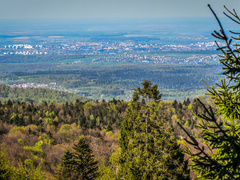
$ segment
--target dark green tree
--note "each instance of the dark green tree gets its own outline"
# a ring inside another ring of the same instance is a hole
[[[157,85],[153,85],[150,81],[145,80],[142,84],[144,88],[137,88],[133,94],[133,98],[127,109],[127,113],[121,127],[121,134],[119,142],[121,149],[121,154],[120,161],[121,169],[119,174],[119,178],[130,179],[171,179],[189,179],[189,173],[187,169],[187,164],[184,160],[184,155],[180,147],[177,143],[177,138],[172,135],[172,129],[165,126],[166,119],[161,118],[161,115],[156,111],[157,105],[161,98],[161,96]]]
[[[64,156],[63,154],[62,160],[58,168],[57,173],[57,179],[62,179],[60,180],[68,179],[72,179],[73,162],[73,155],[68,149],[66,152],[65,150]]]
[[[197,171],[199,178],[206,179],[240,179],[240,120],[239,122],[240,114],[240,58],[239,53],[240,51],[238,42],[239,40],[239,33],[230,31],[232,39],[227,36],[219,19],[209,4],[210,9],[214,15],[220,27],[220,31],[214,31],[213,36],[220,40],[224,41],[226,45],[221,46],[216,42],[218,49],[224,54],[220,56],[220,62],[223,66],[223,73],[226,77],[226,79],[220,79],[220,83],[216,83],[217,89],[213,84],[211,88],[205,83],[208,87],[208,94],[214,101],[217,108],[216,112],[214,112],[213,108],[204,104],[201,100],[197,100],[201,105],[206,113],[203,114],[197,114],[199,121],[198,127],[200,128],[202,136],[204,140],[200,143],[197,139],[192,136],[181,126],[188,136],[186,142],[195,149],[193,153],[188,147],[187,153],[190,155],[191,165],[193,170]],[[223,13],[234,22],[240,25],[240,19],[235,10],[230,11],[225,7],[227,13]],[[219,120],[216,115],[221,116]],[[237,38],[233,37],[237,35]]]
[[[95,179],[98,175],[98,166],[97,164],[98,162],[94,160],[94,156],[88,144],[85,140],[84,137],[80,137],[78,143],[74,145],[73,150],[74,148],[74,152],[66,151],[62,159],[62,161],[58,170],[58,179],[62,179],[81,180],[90,180]]]

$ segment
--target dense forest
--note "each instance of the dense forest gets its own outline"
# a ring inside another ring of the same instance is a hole
[[[10,86],[5,86],[7,85],[0,84],[0,101],[5,102],[9,100],[7,99],[11,99],[12,101],[27,102],[33,102],[37,103],[46,102],[52,102],[52,101],[57,103],[60,102],[67,102],[65,101],[71,102],[75,101],[77,99],[83,101],[89,101],[90,99],[84,97],[79,95],[62,91],[48,89],[46,88],[29,88],[27,89],[16,87],[11,88]]]
[[[98,179],[114,178],[114,172],[119,162],[115,162],[119,155],[119,147],[118,143],[120,135],[120,128],[124,118],[128,113],[127,108],[129,103],[114,99],[110,101],[94,102],[84,102],[77,100],[75,102],[57,103],[34,103],[16,102],[9,100],[5,103],[1,102],[0,107],[0,126],[1,150],[2,156],[15,173],[19,171],[26,173],[32,178],[39,173],[43,174],[40,178],[50,179],[57,176],[59,167],[66,150],[73,151],[73,147],[77,144],[79,137],[84,136],[86,141],[93,152],[98,163],[99,169]],[[161,101],[155,104],[156,113],[161,115],[161,119],[165,119],[164,127],[171,127],[169,133],[176,137],[185,136],[177,125],[178,120],[184,125],[184,127],[190,131],[198,138],[202,137],[194,127],[197,122],[197,118],[191,113],[191,109],[196,113],[204,112],[195,99],[192,103],[188,98],[185,102],[171,102]]]

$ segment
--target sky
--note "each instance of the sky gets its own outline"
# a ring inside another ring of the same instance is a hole
[[[180,17],[212,17],[211,13],[206,4],[211,4],[212,7],[216,12],[221,17],[223,9],[223,5],[225,5],[230,9],[234,8],[238,11],[240,7],[240,0],[0,0],[0,19],[29,19],[27,18],[36,19],[53,19],[57,18],[59,19],[72,18],[76,19],[81,18],[164,18],[168,17],[173,18]]]

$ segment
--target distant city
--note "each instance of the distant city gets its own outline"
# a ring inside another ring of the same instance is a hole
[[[207,55],[193,55],[189,57],[176,57],[172,56],[156,55],[158,51],[165,52],[169,51],[176,52],[185,52],[214,51],[216,48],[215,42],[200,42],[188,44],[174,44],[170,45],[154,44],[146,44],[148,43],[141,44],[133,42],[116,42],[112,43],[106,42],[73,42],[64,40],[64,43],[59,42],[59,38],[55,41],[53,41],[50,44],[46,43],[36,45],[26,44],[19,44],[3,45],[0,49],[0,56],[11,55],[44,55],[48,54],[69,55],[74,55],[78,54],[83,55],[100,55],[92,59],[92,63],[113,62],[138,62],[145,63],[180,64],[185,64],[214,63],[218,62],[218,58],[217,54]],[[78,64],[83,62],[81,61],[74,61],[73,64],[75,63]]]
[[[80,91],[72,89],[67,89],[61,86],[60,86],[55,83],[43,84],[33,83],[29,83],[29,82],[27,83],[22,83],[10,85],[10,87],[17,87],[26,89],[31,88],[45,88],[49,89],[62,91],[72,93],[77,93]],[[81,95],[85,96],[84,94]]]

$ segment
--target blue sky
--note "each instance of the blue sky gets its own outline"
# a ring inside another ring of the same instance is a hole
[[[181,17],[213,17],[208,8],[206,4],[211,4],[212,8],[221,16],[223,9],[223,5],[225,5],[231,9],[235,8],[236,10],[240,9],[240,0],[0,0],[0,19],[11,18],[15,19],[22,18],[42,18],[61,18],[59,19],[66,18],[152,18]]]

